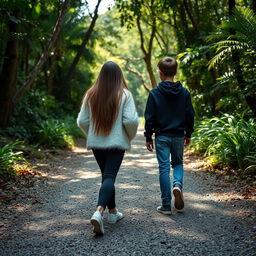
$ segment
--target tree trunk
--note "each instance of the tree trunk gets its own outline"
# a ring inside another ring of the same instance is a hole
[[[178,52],[183,52],[186,48],[187,44],[188,43],[184,41],[186,41],[181,29],[178,29],[178,24],[176,16],[177,16],[176,12],[174,12],[173,19],[175,28],[174,30],[175,36],[177,40]]]
[[[47,47],[45,49],[36,65],[30,75],[27,79],[24,84],[18,91],[15,95],[13,100],[15,104],[18,102],[25,92],[29,89],[31,84],[33,83],[37,76],[40,72],[41,71],[44,64],[48,58],[50,52],[54,46],[56,42],[59,35],[62,24],[64,19],[64,15],[67,9],[69,4],[69,0],[65,0],[65,1],[62,5],[61,9],[59,13],[59,16],[55,25],[52,36],[49,42]]]
[[[185,37],[185,48],[187,48],[190,44],[190,38],[189,34],[190,35],[188,27],[186,15],[183,5],[180,5],[179,8],[179,14],[181,19],[181,23],[184,37]],[[178,26],[177,25],[177,30],[179,30]]]
[[[153,40],[155,36],[156,32],[156,23],[155,18],[153,21],[151,33],[148,46],[148,50],[146,50],[145,46],[143,33],[140,22],[140,16],[137,16],[137,25],[140,37],[141,47],[141,49],[144,55],[144,59],[151,84],[151,88],[155,88],[157,84],[156,85],[156,80],[154,75],[151,63],[151,59],[153,46]]]
[[[12,99],[16,89],[17,81],[18,59],[18,37],[14,34],[19,33],[20,28],[20,24],[9,20],[9,38],[6,47],[4,56],[4,60],[2,68],[2,72],[0,78],[0,99],[1,103],[0,114],[0,127],[6,128],[8,126],[12,112],[14,107]],[[16,10],[11,13],[12,16],[19,18],[21,12]]]
[[[75,69],[81,57],[88,42],[90,38],[97,20],[98,16],[98,9],[100,4],[102,0],[98,0],[97,4],[95,8],[93,17],[90,25],[88,29],[85,34],[83,41],[79,48],[77,53],[70,67],[64,80],[66,84],[67,83],[71,80],[71,79]]]
[[[183,4],[190,20],[195,31],[197,35],[200,35],[200,31],[199,24],[196,17],[195,18],[193,12],[192,8],[191,3],[186,0],[183,0]]]
[[[249,107],[252,111],[255,117],[256,117],[256,103],[255,105],[256,99],[251,95],[247,95],[245,90],[246,86],[246,82],[242,72],[242,68],[240,64],[240,59],[239,55],[237,51],[233,51],[232,54],[232,58],[234,66],[236,79],[238,83],[239,87],[244,95],[246,101]],[[234,14],[235,2],[235,0],[229,0],[229,15],[231,18]],[[231,29],[230,32],[230,34],[235,34],[235,31]]]
[[[150,90],[147,86],[141,73],[138,72],[129,68],[129,61],[133,59],[128,58],[124,58],[122,59],[126,60],[125,69],[126,70],[132,73],[133,74],[135,74],[139,79],[141,83],[145,89],[149,94]],[[135,59],[135,61],[141,60],[144,58],[137,58],[139,59]]]

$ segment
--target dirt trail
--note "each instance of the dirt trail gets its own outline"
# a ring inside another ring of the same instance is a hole
[[[31,197],[30,203],[16,201],[2,209],[2,213],[13,215],[12,219],[8,218],[0,224],[0,228],[7,227],[2,234],[2,238],[0,242],[0,255],[4,256],[49,255],[138,255],[224,255],[244,255],[249,256],[256,255],[256,213],[251,209],[255,201],[249,200],[227,200],[218,192],[230,192],[231,188],[223,186],[220,190],[213,182],[213,177],[194,170],[193,165],[187,157],[185,161],[185,167],[184,194],[186,207],[184,213],[173,212],[171,216],[162,215],[156,212],[156,208],[160,203],[159,197],[158,168],[155,155],[145,150],[142,132],[141,130],[133,143],[132,151],[127,153],[116,182],[116,189],[118,208],[124,213],[125,218],[113,226],[105,222],[105,235],[101,237],[94,237],[89,220],[95,208],[100,182],[100,173],[91,152],[79,147],[58,165],[58,170],[49,175],[46,184],[41,184],[31,189],[32,195],[35,190],[40,196]]]

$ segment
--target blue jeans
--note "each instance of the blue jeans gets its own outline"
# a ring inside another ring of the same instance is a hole
[[[161,135],[156,137],[155,145],[156,149],[156,154],[159,166],[159,179],[161,192],[162,206],[170,206],[171,202],[171,193],[170,170],[170,163],[173,169],[173,186],[178,185],[182,190],[183,184],[183,175],[184,171],[183,166],[183,159],[184,141],[184,137],[175,137],[161,136]],[[170,160],[170,155],[171,157],[171,163]]]

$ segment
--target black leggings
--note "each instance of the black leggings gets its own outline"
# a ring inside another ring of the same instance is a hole
[[[98,202],[97,206],[103,206],[104,208],[108,207],[108,209],[112,209],[116,207],[115,200],[115,189],[114,185],[116,177],[123,159],[125,151],[124,150],[116,149],[92,149],[93,153],[100,168],[102,176],[102,184],[99,193]]]

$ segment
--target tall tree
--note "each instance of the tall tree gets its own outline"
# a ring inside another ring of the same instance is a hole
[[[71,65],[68,70],[67,74],[64,80],[65,82],[66,83],[70,81],[74,72],[75,69],[81,57],[88,42],[90,38],[96,23],[96,21],[98,17],[98,9],[100,4],[102,0],[98,0],[94,11],[93,16],[90,15],[92,18],[91,22],[89,26],[89,27],[84,35],[84,38],[75,56]]]
[[[158,20],[156,15],[159,14],[162,9],[164,2],[157,0],[144,1],[136,0],[131,0],[127,1],[117,0],[117,6],[120,13],[122,25],[126,25],[129,28],[136,26],[138,33],[140,37],[140,47],[143,54],[143,59],[145,63],[148,75],[150,80],[151,88],[156,87],[156,81],[153,70],[152,65],[152,58],[154,46],[154,42],[156,38],[157,24]]]
[[[140,46],[142,51],[144,55],[143,59],[144,59],[151,83],[151,87],[154,88],[156,87],[156,80],[153,71],[151,62],[152,56],[153,45],[153,41],[155,37],[156,31],[156,17],[153,17],[152,22],[151,30],[150,33],[150,37],[148,42],[148,46],[146,49],[144,35],[141,26],[141,17],[139,16],[137,16],[137,25],[140,37]]]
[[[47,59],[48,59],[50,52],[53,48],[54,47],[59,35],[64,18],[64,16],[68,8],[70,0],[65,0],[62,5],[61,9],[60,9],[58,18],[55,25],[53,32],[48,44],[37,63],[33,70],[29,76],[26,80],[24,84],[17,92],[14,97],[13,102],[16,104],[20,99],[26,90],[28,90],[31,85],[38,75]]]
[[[16,90],[17,81],[18,61],[18,53],[19,41],[17,35],[20,30],[20,10],[14,10],[10,12],[11,19],[9,19],[9,38],[7,42],[5,51],[4,56],[5,56],[2,68],[0,79],[0,99],[1,103],[0,112],[0,127],[6,127],[8,124],[14,107],[13,102],[13,96]]]

